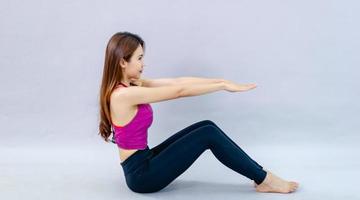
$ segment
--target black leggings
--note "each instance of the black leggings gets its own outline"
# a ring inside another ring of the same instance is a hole
[[[187,127],[173,135],[160,144],[150,149],[147,145],[146,149],[137,151],[121,163],[126,180],[127,185],[132,191],[140,193],[147,193],[159,191],[167,186],[175,179],[189,168],[194,162],[205,150],[210,149],[217,159],[226,166],[235,171],[245,176],[259,184],[265,179],[266,173],[262,166],[253,160],[233,141],[213,122],[209,120],[203,120]]]

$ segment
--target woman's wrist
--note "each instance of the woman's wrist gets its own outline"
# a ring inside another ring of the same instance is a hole
[[[223,80],[220,82],[221,86],[221,90],[225,90],[226,88],[227,80]]]
[[[216,79],[216,81],[214,82],[220,83],[224,83],[228,80],[222,79]]]

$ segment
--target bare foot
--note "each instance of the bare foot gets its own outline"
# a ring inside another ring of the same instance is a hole
[[[274,174],[266,170],[267,174],[264,181],[260,184],[258,186],[255,182],[254,184],[257,192],[267,192],[284,193],[288,193],[293,192],[298,188],[299,184],[296,182],[290,181],[286,181],[282,179]]]

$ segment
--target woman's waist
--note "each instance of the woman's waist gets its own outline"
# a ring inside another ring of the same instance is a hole
[[[129,157],[135,153],[135,152],[139,150],[137,149],[133,149],[129,150],[127,149],[123,149],[119,147],[118,150],[119,148],[119,154],[121,162],[122,163]]]
[[[145,149],[142,149],[126,150],[124,151],[120,150],[120,152],[124,152],[125,155],[127,155],[127,158],[125,159],[120,163],[126,173],[128,173],[136,169],[141,166],[142,163],[152,156],[152,152],[147,145]]]

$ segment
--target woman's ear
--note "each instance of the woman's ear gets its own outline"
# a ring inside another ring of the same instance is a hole
[[[120,61],[120,65],[123,69],[124,68],[127,66],[127,63],[125,59],[121,58]]]

